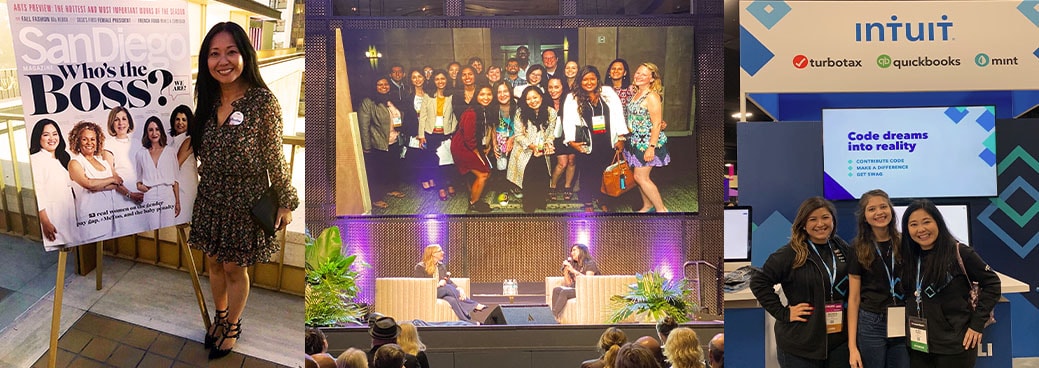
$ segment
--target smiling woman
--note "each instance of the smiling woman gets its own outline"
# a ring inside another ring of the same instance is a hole
[[[849,361],[844,303],[848,289],[848,264],[855,261],[855,254],[849,251],[848,245],[833,232],[836,227],[835,209],[832,203],[820,197],[813,197],[804,201],[799,208],[791,229],[791,241],[773,253],[751,280],[751,288],[759,303],[776,319],[775,332],[779,367],[826,366],[830,363],[841,363]],[[784,306],[774,288],[774,284],[781,284],[788,301]]]

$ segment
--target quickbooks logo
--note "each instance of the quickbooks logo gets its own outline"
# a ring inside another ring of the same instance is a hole
[[[900,22],[897,15],[891,15],[890,22],[869,22],[855,23],[855,42],[893,42],[906,41],[910,42],[933,41],[947,41],[951,40],[950,31],[954,24],[948,20],[948,16],[943,14],[940,22]]]
[[[877,63],[880,68],[887,68],[891,66],[892,61],[890,57],[891,56],[885,55],[887,54],[883,54],[877,57]]]
[[[894,59],[885,53],[877,57],[876,62],[879,67],[885,69],[893,66],[897,69],[916,67],[957,67],[961,65],[961,59],[950,56],[943,58],[933,58],[925,56],[919,56],[915,58],[910,58]]]

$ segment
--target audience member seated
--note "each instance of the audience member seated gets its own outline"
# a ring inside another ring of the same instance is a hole
[[[311,356],[317,363],[318,368],[336,368],[337,366],[335,359],[330,354],[324,353],[316,354]]]
[[[666,368],[670,367],[670,363],[665,362],[665,358],[663,354],[661,346],[658,340],[651,336],[644,336],[637,339],[634,343],[642,346],[646,348],[652,352],[654,357],[660,365],[661,367]]]
[[[319,368],[317,362],[309,354],[305,354],[305,368]]]
[[[372,368],[400,368],[405,367],[405,354],[399,345],[395,344],[386,344],[379,347],[375,353],[372,363]]]
[[[367,356],[370,365],[374,365],[376,354],[380,348],[385,345],[393,345],[400,349],[399,345],[396,345],[398,336],[400,335],[401,329],[392,317],[384,316],[380,316],[370,322],[369,333],[372,339],[372,347]],[[404,368],[420,368],[417,357],[413,355],[404,354]]]
[[[709,346],[709,351],[708,355],[709,363],[711,368],[724,368],[724,333],[717,333],[711,340]]]
[[[662,345],[666,345],[668,336],[672,330],[678,327],[678,323],[673,317],[669,316],[665,316],[658,321],[656,325],[656,330],[659,336],[660,341]]]
[[[670,334],[667,343],[664,347],[664,352],[668,359],[671,363],[673,368],[704,368],[704,357],[696,333],[692,329],[685,327],[680,327],[673,330]]]
[[[428,359],[425,352],[426,347],[420,338],[416,326],[410,322],[403,322],[400,324],[401,332],[397,339],[397,341],[405,353],[417,357],[420,368],[429,368]]]
[[[350,348],[340,354],[336,361],[337,368],[368,368],[369,365],[366,353],[364,351],[354,348]]]
[[[600,354],[600,358],[585,361],[581,363],[581,368],[602,368],[607,367],[605,357],[607,352],[614,346],[618,348],[628,341],[625,334],[621,329],[614,327],[608,327],[603,333],[600,338],[597,346],[597,350]]]
[[[641,345],[633,343],[628,343],[617,350],[613,363],[608,367],[615,368],[661,368],[651,351]]]
[[[328,344],[325,336],[321,330],[316,328],[307,328],[305,339],[305,351],[317,364],[319,368],[332,368],[336,366],[336,362],[334,357],[327,353]]]

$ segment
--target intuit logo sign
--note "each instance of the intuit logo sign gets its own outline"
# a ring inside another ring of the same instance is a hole
[[[939,21],[920,21],[916,22],[908,21],[902,22],[897,15],[891,15],[889,22],[865,22],[855,23],[855,42],[899,42],[903,41],[916,42],[951,41],[951,30],[954,25],[947,15],[942,14]]]
[[[841,58],[835,59],[827,56],[825,59],[812,59],[802,54],[798,54],[792,59],[793,66],[798,69],[813,68],[862,68],[862,61],[858,59],[853,59]]]

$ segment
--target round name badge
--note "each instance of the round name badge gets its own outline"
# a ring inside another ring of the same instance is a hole
[[[229,125],[240,125],[243,121],[244,123],[244,115],[242,112],[238,111],[234,111],[230,116],[229,121]]]

